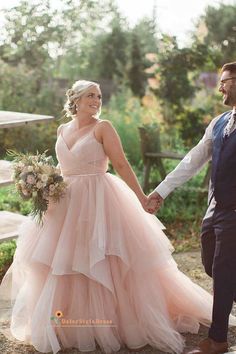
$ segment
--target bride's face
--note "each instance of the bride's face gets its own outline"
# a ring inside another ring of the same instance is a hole
[[[78,112],[82,112],[87,113],[94,115],[99,112],[100,109],[102,104],[102,97],[101,92],[99,88],[95,86],[91,87],[80,97],[80,98],[77,103],[78,107]]]

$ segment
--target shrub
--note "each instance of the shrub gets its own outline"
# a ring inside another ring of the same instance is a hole
[[[109,103],[102,111],[102,119],[110,120],[114,125],[117,130],[122,142],[126,154],[131,164],[137,168],[142,168],[140,143],[138,127],[148,123],[156,122],[160,122],[162,117],[159,112],[159,106],[154,96],[147,95],[141,100],[137,97],[133,96],[130,90],[124,88],[119,93],[112,97]]]
[[[13,212],[17,212],[24,215],[28,215],[29,214],[31,210],[30,201],[25,201],[21,199],[15,191],[15,188],[13,185],[6,187],[0,189],[0,210],[5,210]]]
[[[7,269],[10,265],[12,262],[16,247],[16,242],[14,241],[7,241],[9,242],[4,242],[0,244],[0,282],[3,277]]]

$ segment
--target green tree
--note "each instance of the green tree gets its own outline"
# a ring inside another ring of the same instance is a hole
[[[126,80],[127,66],[129,55],[128,51],[129,41],[129,31],[124,29],[124,20],[120,17],[117,16],[113,21],[111,27],[107,32],[97,35],[96,42],[93,53],[91,55],[89,63],[91,70],[96,69],[95,77],[113,80],[119,84]]]
[[[200,29],[205,25],[205,32],[202,39],[202,43],[206,45],[209,50],[215,53],[215,67],[219,67],[224,63],[233,61],[236,55],[236,4],[232,5],[226,4],[221,3],[218,7],[210,6],[207,7],[205,13],[200,18],[198,24],[197,29],[194,35],[197,38]]]
[[[33,4],[23,0],[18,6],[14,7],[6,12],[6,23],[3,35],[1,40],[0,53],[2,60],[12,65],[24,64],[30,68],[39,70],[40,67],[41,71],[51,61],[50,52],[50,47],[57,46],[63,35],[63,31],[61,26],[53,22],[56,14],[50,7],[48,0],[44,2]]]
[[[139,21],[134,27],[131,31],[130,42],[130,62],[128,72],[129,84],[134,94],[141,97],[144,96],[147,84],[147,75],[144,70],[149,66],[145,56],[147,53],[151,52],[158,53],[158,43],[156,26],[155,19],[150,18],[144,18]]]
[[[143,56],[145,57],[145,54],[151,52],[158,53],[158,44],[159,46],[158,31],[155,15],[151,18],[146,17],[142,19],[134,26],[132,30],[132,34],[135,34],[139,40],[140,50]]]
[[[163,106],[171,110],[172,112],[171,116],[165,119],[170,123],[174,123],[176,113],[180,112],[182,108],[184,100],[188,99],[193,96],[195,89],[189,77],[189,71],[194,68],[194,64],[192,61],[193,56],[191,48],[179,48],[175,37],[165,36],[163,35],[160,45],[160,49],[158,55],[155,56],[152,73],[154,73],[155,85],[153,88],[158,98],[161,99]]]
[[[145,92],[147,75],[145,73],[145,67],[143,57],[141,52],[140,45],[139,37],[133,32],[132,34],[131,51],[131,58],[130,62],[131,62],[130,66],[131,66],[128,72],[129,82],[131,89],[136,96],[140,96],[140,97],[144,96]]]
[[[119,16],[117,8],[113,0],[104,0],[101,8],[99,1],[93,0],[80,0],[79,2],[76,0],[62,0],[63,4],[62,10],[60,16],[60,23],[64,24],[65,39],[63,43],[61,43],[61,48],[57,57],[55,69],[54,73],[56,76],[65,77],[72,81],[76,78],[85,78],[96,79],[100,78],[99,71],[97,67],[98,62],[97,58],[99,54],[98,45],[100,35],[104,35],[104,27],[105,29],[105,33],[109,31],[111,27],[112,19]]]

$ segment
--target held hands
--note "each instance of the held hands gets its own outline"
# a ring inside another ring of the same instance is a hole
[[[160,208],[162,205],[164,200],[163,199],[156,191],[153,191],[148,197],[145,195],[141,195],[143,196],[139,198],[144,210],[149,213],[153,214],[157,212]]]
[[[150,213],[153,214],[157,212],[160,208],[162,205],[164,200],[163,199],[156,191],[153,191],[153,192],[149,194],[148,199],[145,210]]]

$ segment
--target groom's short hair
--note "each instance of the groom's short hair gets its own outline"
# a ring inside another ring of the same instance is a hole
[[[232,73],[236,73],[236,62],[230,62],[232,63],[228,63],[224,64],[221,70],[221,72],[228,71],[230,71]]]

